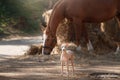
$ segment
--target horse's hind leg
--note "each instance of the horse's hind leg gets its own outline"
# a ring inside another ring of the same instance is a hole
[[[117,48],[115,54],[116,54],[120,53],[120,42],[116,42]],[[116,18],[118,23],[119,28],[120,30],[120,14],[118,14]]]
[[[77,49],[79,52],[81,49],[80,42],[82,31],[83,23],[79,21],[81,20],[78,19],[76,19],[73,21],[75,33],[76,45],[78,46]]]
[[[116,54],[120,53],[120,43],[118,42],[116,42],[117,46],[116,52],[114,53]]]

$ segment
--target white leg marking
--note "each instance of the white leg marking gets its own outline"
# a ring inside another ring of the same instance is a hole
[[[94,50],[92,44],[90,40],[89,41],[88,45],[87,43],[88,51]]]
[[[79,45],[76,49],[77,51],[81,51],[81,46]]]
[[[105,25],[102,21],[100,28],[102,32],[105,32],[105,27],[104,29]]]
[[[120,46],[118,44],[115,54],[118,54],[120,51]]]

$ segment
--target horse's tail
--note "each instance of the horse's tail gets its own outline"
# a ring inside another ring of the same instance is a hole
[[[59,24],[65,17],[65,13],[64,15],[65,11],[65,7],[64,0],[60,0],[54,5],[52,13],[50,17],[49,24],[48,22],[48,27],[47,27],[50,31],[48,32],[53,32],[50,34],[55,35],[56,33],[56,31]]]

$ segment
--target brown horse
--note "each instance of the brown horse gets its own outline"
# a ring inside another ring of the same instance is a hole
[[[45,36],[43,44],[43,48],[42,52],[43,54],[47,54],[49,55],[54,47],[57,41],[56,40],[56,31],[59,24],[62,20],[66,18],[67,20],[71,22],[71,25],[72,23],[75,30],[76,44],[78,45],[80,44],[81,34],[85,33],[84,34],[84,35],[86,38],[87,43],[89,43],[89,42],[86,29],[85,28],[84,23],[89,22],[94,23],[98,23],[106,21],[114,17],[115,15],[120,21],[120,0],[59,0],[55,5],[53,9],[53,11],[50,18],[49,23],[46,29],[45,33],[44,37]]]
[[[51,9],[46,11],[42,14],[42,27],[43,25],[42,29],[43,33],[44,31],[47,26],[45,25],[49,25],[48,24],[52,11],[54,10]],[[64,24],[64,22],[68,22],[67,23],[69,26],[68,35],[70,36],[66,38],[70,38],[67,40],[72,41],[76,40],[75,39],[75,36],[74,31],[75,33],[74,28],[71,23],[72,22],[68,21],[66,19],[62,21],[63,23],[61,24]],[[85,38],[86,43],[88,40],[88,36],[87,39],[85,35],[84,37],[85,34],[84,34],[86,30],[84,27],[83,27],[81,31],[82,31],[81,34],[82,32],[81,36],[82,34],[83,38]],[[87,43],[88,51],[92,51],[93,49],[92,45],[90,39],[88,45]],[[81,50],[81,46],[79,45],[77,48],[77,50],[81,51],[79,50]],[[44,32],[43,35],[45,34]],[[44,35],[43,37],[45,37]],[[64,25],[64,27],[65,27],[65,26]]]

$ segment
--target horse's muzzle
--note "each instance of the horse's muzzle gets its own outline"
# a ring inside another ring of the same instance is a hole
[[[46,55],[50,55],[50,52],[44,52],[41,54]]]
[[[42,54],[45,55],[50,55],[52,50],[51,49],[50,47],[43,47],[42,50]]]

